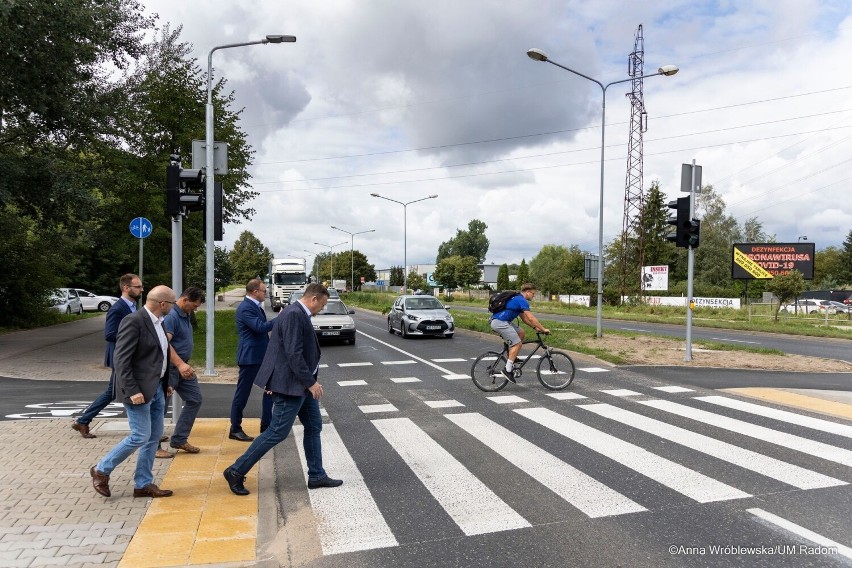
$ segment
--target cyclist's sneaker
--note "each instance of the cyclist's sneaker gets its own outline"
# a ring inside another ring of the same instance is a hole
[[[504,368],[501,371],[501,372],[505,378],[512,382],[516,384],[516,380],[514,374],[514,369],[513,371],[509,371]]]

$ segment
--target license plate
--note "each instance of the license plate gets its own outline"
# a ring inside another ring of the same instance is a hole
[[[323,337],[324,336],[336,336],[340,335],[340,332],[338,331],[326,331],[322,332]]]
[[[441,329],[441,326],[437,325],[433,325],[429,326],[426,326],[426,329],[429,330],[437,330]]]

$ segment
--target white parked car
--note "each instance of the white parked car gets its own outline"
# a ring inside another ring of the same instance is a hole
[[[806,314],[821,313],[825,309],[822,305],[822,300],[808,299],[803,299],[791,303],[782,305],[780,308],[780,312],[785,313],[797,313]]]
[[[118,297],[97,295],[82,289],[73,289],[77,292],[83,307],[83,311],[94,311],[107,312],[114,303],[120,299]]]
[[[312,322],[316,335],[318,339],[339,339],[354,345],[356,340],[356,332],[354,319],[351,317],[355,310],[349,309],[341,300],[329,300],[321,311],[312,317]]]
[[[50,300],[50,308],[62,313],[71,314],[83,314],[83,308],[76,290],[67,288],[61,288],[53,291]]]

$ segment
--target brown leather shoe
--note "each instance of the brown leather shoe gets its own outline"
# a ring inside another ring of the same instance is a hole
[[[194,454],[200,452],[200,448],[194,446],[187,442],[186,443],[177,445],[173,444],[170,444],[170,447],[177,450],[182,450],[188,453]]]
[[[156,484],[150,484],[142,488],[134,488],[133,494],[134,498],[139,497],[149,497],[154,498],[167,497],[173,495],[173,491],[160,489]]]
[[[90,474],[93,481],[93,486],[96,492],[105,497],[111,497],[111,492],[108,484],[110,478],[109,476],[98,471],[94,465],[90,469]]]
[[[158,448],[156,451],[155,456],[157,458],[166,459],[173,458],[174,456],[175,455],[163,449]]]
[[[88,424],[78,423],[76,420],[72,423],[71,428],[79,432],[82,437],[88,439],[92,438],[96,438],[96,436],[90,433]]]

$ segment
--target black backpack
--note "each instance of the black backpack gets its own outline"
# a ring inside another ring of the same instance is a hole
[[[512,298],[520,294],[520,292],[510,290],[508,291],[500,291],[491,294],[489,298],[488,310],[493,314],[505,311],[507,302]]]

